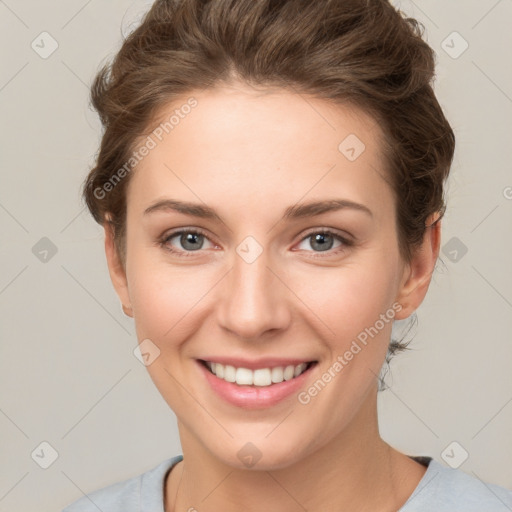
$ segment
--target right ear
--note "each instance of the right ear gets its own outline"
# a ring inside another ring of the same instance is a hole
[[[111,217],[107,213],[103,226],[105,234],[105,251],[110,277],[115,290],[121,302],[124,311],[126,315],[133,317],[133,313],[129,293],[125,269],[117,250],[114,240],[114,227],[111,221]]]

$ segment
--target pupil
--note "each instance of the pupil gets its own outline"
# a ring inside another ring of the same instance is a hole
[[[182,236],[182,243],[183,247],[194,250],[198,249],[197,238],[203,235],[192,233],[188,233]],[[187,244],[191,245],[187,247]]]
[[[332,239],[330,235],[328,234],[318,234],[314,236],[314,243],[319,243],[319,249],[323,251],[323,250],[327,250],[331,248],[332,244]],[[331,244],[325,241],[325,238],[331,238]]]

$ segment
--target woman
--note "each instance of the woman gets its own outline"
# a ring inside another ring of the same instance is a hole
[[[137,29],[127,38],[111,66],[106,66],[96,77],[91,96],[105,128],[97,161],[86,181],[83,193],[92,215],[105,229],[105,248],[111,279],[126,314],[134,318],[141,355],[153,381],[177,417],[183,452],[144,474],[97,491],[67,507],[64,512],[92,510],[172,512],[257,511],[506,511],[512,506],[512,493],[495,485],[487,485],[461,471],[448,469],[429,457],[414,457],[399,452],[380,438],[377,414],[379,374],[385,360],[404,346],[390,339],[393,321],[409,318],[425,298],[439,252],[441,221],[445,208],[443,194],[454,151],[455,137],[433,93],[434,53],[422,39],[418,22],[405,18],[385,0],[211,0],[156,1]]]

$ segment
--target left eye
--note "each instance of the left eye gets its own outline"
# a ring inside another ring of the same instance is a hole
[[[339,241],[339,245],[335,248],[346,245],[346,246],[350,245],[348,241],[339,235],[329,231],[319,231],[317,232],[312,232],[302,239],[301,244],[305,243],[309,243],[311,248],[316,249],[315,252],[325,252],[331,250],[336,239]]]

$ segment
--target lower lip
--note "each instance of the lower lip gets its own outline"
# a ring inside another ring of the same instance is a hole
[[[261,409],[271,407],[298,391],[305,383],[316,363],[312,364],[309,368],[300,375],[287,381],[266,386],[257,386],[239,385],[225,381],[212,373],[197,359],[200,370],[213,390],[222,398],[233,405],[241,408],[252,409]]]

